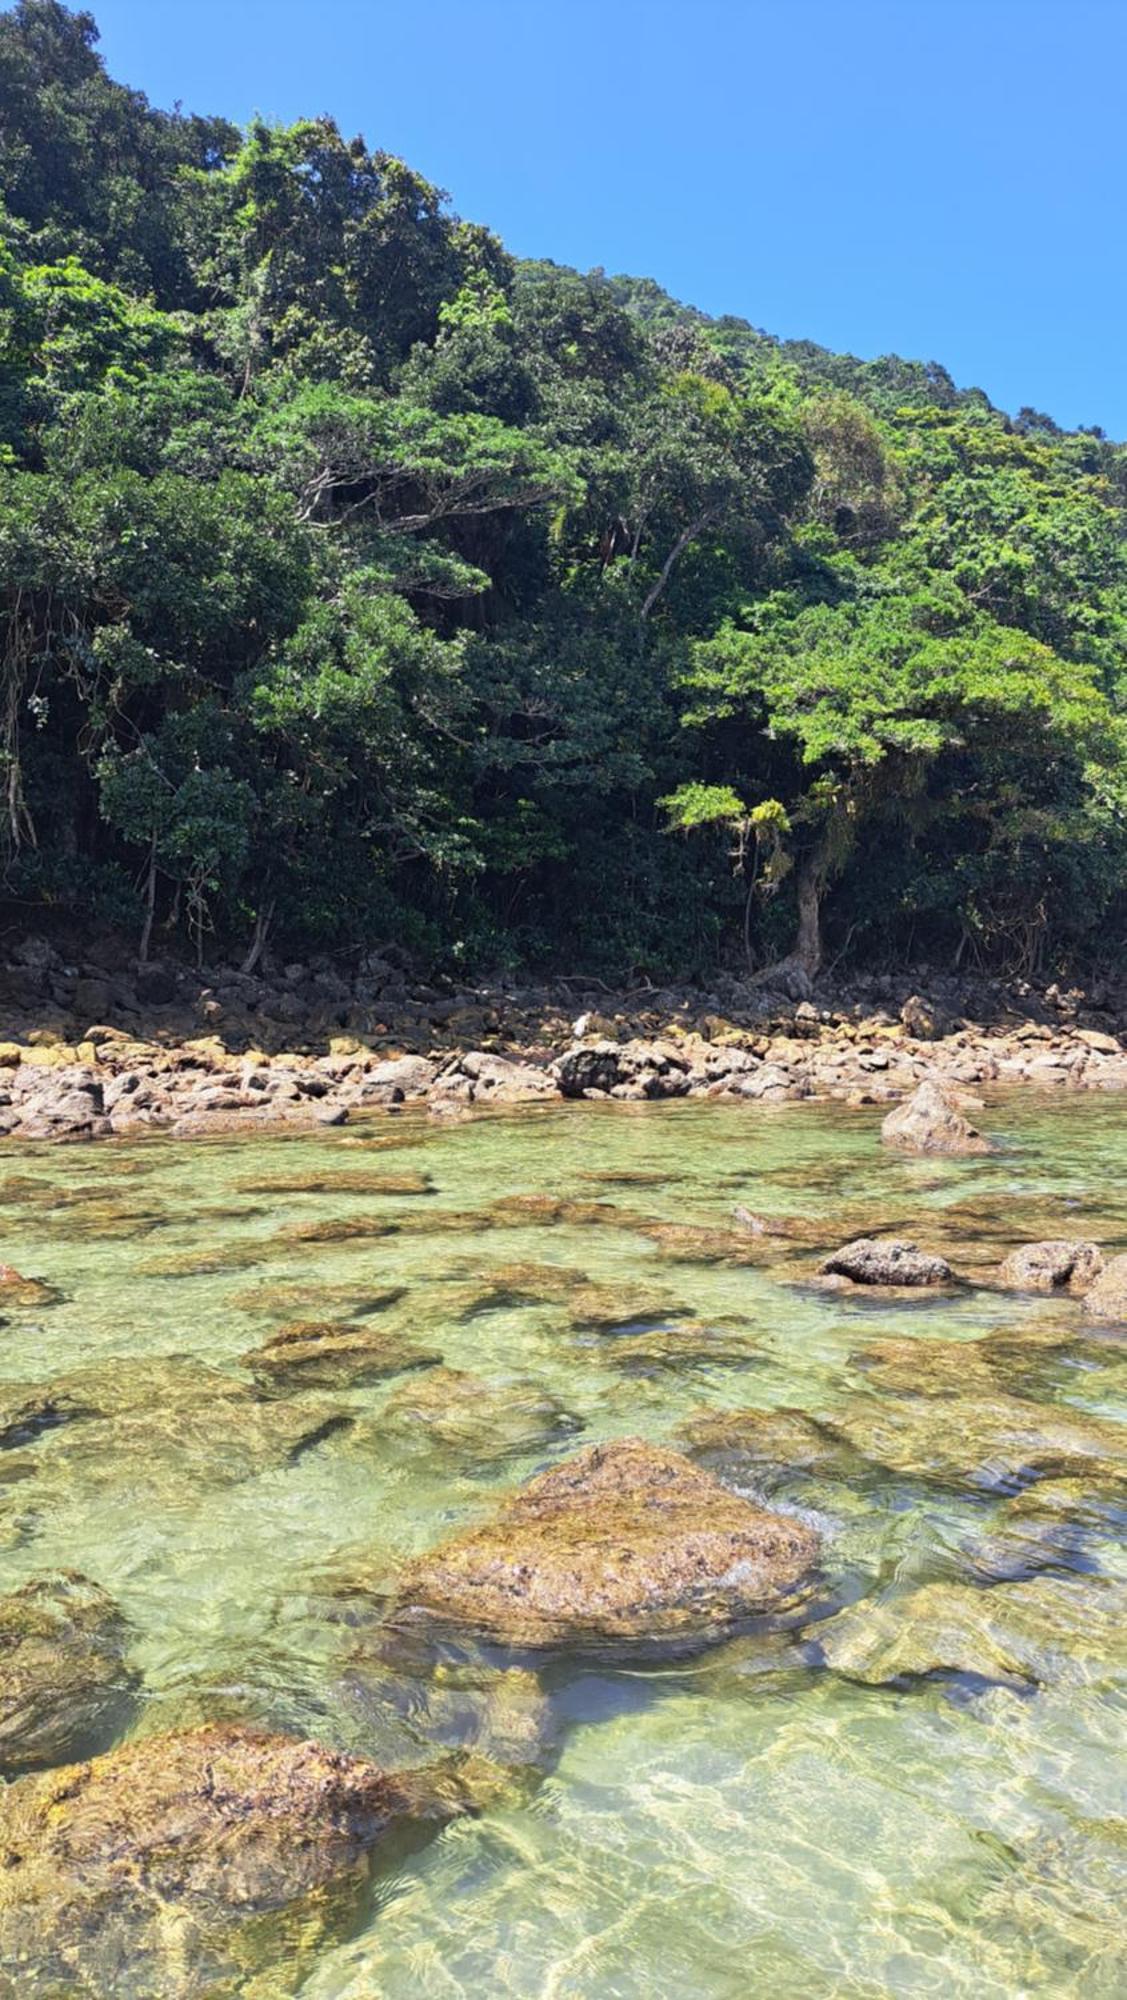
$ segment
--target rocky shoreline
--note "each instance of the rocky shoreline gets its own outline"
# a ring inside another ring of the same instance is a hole
[[[0,1136],[32,1141],[129,1136],[157,1128],[181,1137],[277,1127],[336,1125],[411,1103],[447,1119],[485,1108],[577,1098],[623,1101],[701,1097],[768,1102],[827,1097],[859,1104],[894,1102],[929,1076],[957,1090],[1008,1084],[1111,1090],[1127,1089],[1127,989],[1067,990],[947,979],[867,978],[802,994],[721,978],[714,989],[647,987],[615,995],[572,981],[549,986],[427,984],[390,958],[372,955],[347,975],[327,959],[249,974],[146,964],[114,971],[95,959],[70,962],[46,940],[30,937],[0,967]]]

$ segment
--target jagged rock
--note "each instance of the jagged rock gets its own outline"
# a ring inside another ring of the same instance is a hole
[[[608,1091],[624,1080],[620,1071],[620,1050],[618,1044],[604,1040],[588,1044],[581,1044],[564,1053],[551,1068],[562,1096],[570,1098],[580,1098],[589,1090]]]
[[[1088,1288],[1083,1298],[1083,1310],[1085,1314],[1102,1321],[1127,1323],[1127,1254],[1121,1254],[1108,1260],[1099,1274]]]
[[[393,1331],[369,1324],[346,1321],[298,1321],[280,1327],[263,1345],[240,1358],[260,1386],[278,1392],[306,1388],[334,1389],[363,1386],[404,1371],[433,1368],[441,1359],[440,1353],[423,1349]]]
[[[9,1773],[47,1766],[108,1746],[129,1717],[136,1678],[124,1662],[129,1630],[112,1600],[95,1583],[72,1571],[32,1580],[0,1600],[0,1768]]]
[[[952,1030],[950,1019],[940,1008],[917,994],[912,994],[904,1003],[900,1011],[900,1019],[908,1034],[918,1040],[932,1041],[941,1039]]]
[[[824,1259],[820,1267],[823,1274],[841,1276],[858,1285],[908,1287],[941,1285],[953,1282],[955,1274],[943,1258],[919,1251],[913,1242],[894,1238],[859,1238],[847,1244]]]
[[[966,1120],[951,1096],[930,1077],[922,1082],[909,1099],[894,1108],[883,1120],[881,1134],[884,1143],[912,1152],[953,1155],[976,1155],[994,1152],[993,1144]]]
[[[535,1647],[590,1643],[636,1650],[709,1643],[752,1615],[779,1609],[793,1600],[816,1563],[818,1538],[806,1524],[741,1500],[677,1453],[630,1438],[592,1447],[534,1479],[505,1502],[493,1520],[456,1536],[407,1568],[399,1594],[399,1616],[420,1615],[506,1643]]]
[[[1104,1257],[1096,1244],[1085,1240],[1057,1239],[1028,1244],[1010,1253],[1002,1263],[998,1275],[1000,1284],[1020,1290],[1043,1292],[1066,1289],[1080,1296],[1089,1290],[1104,1269]]]
[[[365,1856],[390,1825],[418,1809],[412,1781],[391,1777],[374,1764],[305,1742],[232,1725],[213,1725],[178,1734],[145,1737],[97,1759],[19,1781],[0,1794],[0,1972],[26,1992],[102,1994],[127,1990],[133,2000],[194,2000],[213,1993],[243,1991],[245,1980],[277,1964],[288,1972],[353,1917],[366,1876]]]

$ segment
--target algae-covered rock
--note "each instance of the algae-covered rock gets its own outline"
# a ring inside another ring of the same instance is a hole
[[[408,1197],[433,1194],[436,1190],[429,1174],[411,1170],[375,1172],[358,1169],[334,1169],[320,1172],[280,1174],[242,1180],[236,1184],[239,1192],[257,1195],[347,1195]]]
[[[645,1225],[641,1232],[654,1243],[660,1256],[669,1262],[742,1266],[758,1264],[764,1260],[758,1237],[745,1230],[684,1223],[658,1222]]]
[[[373,1280],[354,1284],[334,1283],[300,1280],[286,1280],[264,1283],[235,1295],[231,1302],[238,1310],[255,1315],[262,1314],[283,1320],[329,1313],[334,1317],[362,1317],[381,1312],[398,1303],[405,1296],[406,1286]]]
[[[317,1745],[236,1726],[216,1725],[178,1734],[144,1738],[94,1760],[19,1781],[0,1794],[0,1972],[20,1991],[53,1994],[129,1992],[132,2000],[162,2000],[243,1991],[243,1980],[274,1968],[285,1983],[268,1991],[294,1990],[298,1959],[348,1925],[363,1891],[367,1855],[393,1823],[416,1809],[409,1786],[366,1760],[341,1755]]]
[[[28,1278],[7,1263],[0,1263],[0,1311],[16,1307],[42,1307],[58,1303],[62,1297],[61,1291],[40,1278]]]
[[[913,1242],[897,1238],[860,1238],[843,1246],[824,1259],[820,1268],[823,1274],[841,1276],[858,1285],[885,1287],[912,1287],[942,1285],[953,1281],[954,1274],[944,1258],[919,1251]]]
[[[942,1674],[1033,1684],[1088,1681],[1127,1665],[1127,1583],[1103,1577],[1041,1576],[1030,1580],[988,1588],[938,1581],[876,1603],[866,1599],[809,1630],[829,1667],[846,1677],[876,1686]]]
[[[605,1344],[604,1352],[607,1363],[627,1375],[644,1376],[672,1373],[741,1369],[765,1363],[769,1359],[750,1337],[736,1329],[704,1321],[683,1320],[671,1327],[652,1327],[642,1332],[621,1334]]]
[[[661,1326],[686,1316],[688,1308],[670,1295],[648,1288],[628,1285],[588,1283],[577,1287],[568,1293],[566,1304],[571,1324],[576,1329],[616,1334],[628,1329]]]
[[[471,1460],[489,1462],[537,1449],[583,1428],[581,1420],[563,1406],[557,1398],[539,1384],[519,1376],[485,1379],[457,1368],[437,1367],[396,1388],[385,1406],[376,1429],[392,1428],[413,1443],[438,1447]],[[365,1432],[359,1431],[355,1441],[363,1447]]]
[[[999,1267],[998,1280],[1004,1286],[1026,1291],[1045,1292],[1064,1290],[1080,1295],[1089,1290],[1104,1269],[1104,1257],[1096,1243],[1080,1239],[1052,1239],[1024,1245],[1010,1253]]]
[[[899,1474],[947,1485],[1012,1492],[1038,1479],[1076,1475],[1127,1481],[1127,1430],[1111,1421],[1071,1409],[1047,1406],[986,1388],[972,1395],[937,1397],[915,1395],[856,1398],[822,1420],[828,1433],[873,1462]]]
[[[705,1645],[755,1614],[779,1610],[793,1601],[816,1563],[819,1540],[807,1525],[739,1498],[677,1453],[633,1438],[591,1447],[529,1482],[506,1502],[491,1521],[456,1536],[409,1566],[401,1581],[399,1615],[419,1614],[499,1641],[532,1648],[590,1644],[634,1651]]]
[[[55,1386],[1,1382],[0,1387],[0,1450],[18,1449],[29,1444],[47,1432],[74,1421],[89,1413],[89,1406],[71,1391]]]
[[[115,1358],[74,1371],[51,1386],[52,1393],[84,1408],[84,1419],[44,1438],[39,1447],[42,1480],[57,1479],[66,1498],[120,1489],[133,1503],[176,1502],[199,1489],[228,1486],[291,1460],[349,1420],[340,1407],[312,1398],[290,1401],[263,1399],[250,1384],[179,1355],[148,1360]]]
[[[475,1271],[460,1283],[458,1270],[452,1274],[455,1282],[453,1294],[444,1300],[449,1315],[464,1322],[486,1313],[542,1304],[567,1297],[575,1288],[584,1286],[589,1282],[583,1273],[561,1266],[530,1262],[515,1262]]]
[[[1121,1545],[1127,1525],[1127,1490],[1095,1485],[1088,1479],[1062,1478],[1041,1481],[1003,1502],[986,1531],[966,1538],[962,1546],[974,1572],[988,1582],[1016,1580],[1047,1568],[1091,1570],[1102,1541],[1115,1546]]]
[[[911,1152],[952,1155],[978,1155],[994,1152],[995,1146],[964,1117],[953,1097],[936,1081],[926,1078],[907,1100],[893,1109],[882,1122],[881,1135],[885,1143]]]
[[[0,1769],[9,1773],[61,1763],[73,1757],[106,1747],[127,1721],[136,1679],[124,1662],[130,1631],[114,1603],[94,1582],[72,1571],[32,1580],[0,1600]]]
[[[752,1408],[704,1411],[680,1424],[676,1435],[686,1448],[709,1464],[738,1467],[742,1479],[753,1479],[764,1487],[785,1484],[796,1476],[811,1475],[839,1478],[856,1476],[865,1463],[816,1419],[802,1411],[786,1407],[771,1409]]]
[[[430,1368],[442,1359],[437,1352],[420,1347],[390,1329],[364,1322],[331,1321],[296,1321],[283,1325],[261,1346],[240,1357],[262,1387],[278,1391],[308,1388],[334,1389],[362,1386],[408,1370]]]

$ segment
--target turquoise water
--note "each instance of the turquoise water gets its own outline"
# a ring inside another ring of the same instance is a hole
[[[894,1228],[983,1279],[1016,1242],[1076,1234],[1127,1246],[1127,1113],[1115,1098],[999,1098],[980,1119],[1006,1143],[992,1159],[918,1161],[881,1150],[877,1113],[827,1106],[562,1106],[438,1127],[406,1118],[306,1137],[6,1151],[0,1167],[0,1258],[59,1290],[57,1304],[13,1306],[0,1333],[0,1375],[11,1384],[71,1378],[101,1413],[0,1453],[0,1572],[5,1590],[59,1566],[81,1570],[109,1591],[129,1620],[142,1693],[129,1728],[148,1733],[209,1715],[247,1715],[406,1766],[471,1748],[506,1768],[483,1810],[377,1870],[357,1927],[321,1951],[299,1989],[312,2000],[507,1995],[548,2000],[771,1996],[1119,1994],[1127,1983],[1119,1942],[1127,1857],[1121,1821],[1125,1648],[1034,1631],[1035,1667],[1020,1675],[997,1664],[1007,1591],[1030,1575],[1060,1578],[1078,1621],[1127,1581],[1121,1517],[1108,1497],[1125,1467],[1110,1423],[1125,1416],[1123,1347],[1113,1330],[1094,1340],[1075,1302],[1022,1298],[984,1287],[880,1301],[811,1284],[823,1246]],[[580,1443],[626,1434],[683,1444],[705,1412],[793,1409],[849,1431],[850,1462],[796,1469],[726,1451],[708,1462],[742,1489],[803,1513],[824,1538],[815,1623],[750,1634],[691,1660],[643,1670],[587,1657],[494,1681],[478,1662],[398,1660],[380,1638],[382,1606],[404,1559],[490,1511],[500,1495]],[[425,1368],[358,1389],[287,1387],[264,1421],[242,1358],[288,1320],[353,1317],[414,1344],[464,1376],[412,1416]],[[828,1666],[818,1629],[844,1605],[874,1616],[931,1583],[972,1588],[979,1625],[956,1665],[871,1684]],[[951,1405],[998,1389],[1038,1424],[1069,1414],[1101,1420],[1048,1529],[1013,1553],[1007,1508],[1028,1474],[998,1475]],[[888,1340],[917,1342],[927,1430],[945,1469],[875,1452],[865,1426],[906,1399],[859,1351]],[[736,1263],[653,1224],[725,1229],[735,1202],[795,1224]],[[626,1330],[575,1324],[574,1274],[590,1282],[602,1317],[620,1295]],[[502,1206],[528,1193],[614,1207],[551,1219]],[[297,1232],[318,1221],[393,1223],[390,1233],[319,1242]],[[952,1364],[951,1341],[977,1356],[1012,1335],[988,1385]],[[378,1178],[415,1174],[431,1191],[398,1194]],[[512,1265],[543,1267],[519,1301]]]

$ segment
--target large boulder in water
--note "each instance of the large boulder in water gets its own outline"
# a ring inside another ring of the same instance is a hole
[[[819,1538],[804,1522],[754,1505],[731,1492],[680,1454],[635,1438],[590,1447],[530,1481],[506,1502],[492,1521],[460,1534],[412,1564],[401,1581],[399,1615],[417,1614],[509,1644],[538,1648],[585,1643],[636,1650],[707,1644],[756,1614],[778,1610],[793,1600],[816,1562]]]
[[[124,1663],[130,1631],[113,1601],[92,1581],[72,1571],[34,1579],[0,1600],[0,1769],[10,1772],[58,1764],[84,1752],[107,1747],[129,1716],[136,1677]]]
[[[999,1268],[998,1280],[1005,1287],[1036,1292],[1068,1291],[1079,1296],[1088,1291],[1104,1270],[1104,1257],[1096,1244],[1087,1240],[1052,1239],[1023,1245],[1009,1254]]]
[[[965,1118],[952,1097],[933,1079],[925,1079],[910,1097],[891,1111],[882,1122],[881,1135],[885,1143],[912,1152],[928,1154],[964,1155],[988,1154],[995,1150],[994,1145]]]
[[[825,1259],[820,1268],[823,1274],[843,1277],[858,1285],[884,1287],[948,1285],[955,1275],[942,1257],[922,1252],[910,1241],[893,1238],[860,1238],[843,1246]]]
[[[305,1742],[237,1726],[216,1725],[134,1741],[105,1756],[17,1782],[0,1794],[0,1992],[130,1994],[131,2000],[184,1999],[221,1992],[292,1990],[291,1986],[245,1989],[244,1982],[273,1964],[286,1966],[354,1914],[369,1851],[392,1821],[412,1808],[407,1786],[372,1764]]]

